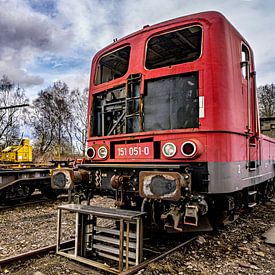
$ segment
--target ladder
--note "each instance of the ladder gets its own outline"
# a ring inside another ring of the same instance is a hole
[[[137,131],[141,130],[141,125],[142,121],[141,114],[141,107],[142,109],[141,102],[142,99],[140,93],[141,78],[141,74],[133,74],[128,77],[127,82],[127,96],[125,100],[125,118],[126,132],[133,132],[133,129],[131,129],[131,125],[133,128],[135,123],[138,124],[138,129],[136,129]]]
[[[58,207],[57,236],[57,248],[56,253],[63,256],[115,274],[122,272],[123,270],[127,270],[130,266],[137,265],[142,261],[143,253],[143,220],[144,212],[118,209],[112,209],[86,205],[74,204],[62,205]],[[75,214],[74,226],[75,230],[74,237],[74,245],[68,248],[61,248],[61,237],[63,236],[62,225],[63,211],[72,212]],[[112,224],[114,227],[108,227],[103,224]]]
[[[255,207],[257,204],[257,192],[258,194],[257,190],[248,190],[248,207],[251,208]]]

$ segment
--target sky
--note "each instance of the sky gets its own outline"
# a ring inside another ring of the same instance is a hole
[[[70,89],[89,87],[89,77],[91,61],[96,52],[111,43],[114,38],[121,38],[140,29],[145,25],[152,25],[170,19],[198,12],[213,10],[223,13],[246,39],[254,50],[258,86],[275,82],[275,16],[275,0],[269,0],[143,0],[79,0],[75,1],[63,0],[0,0],[0,77],[5,74],[18,85],[24,88],[27,96],[33,98],[41,91],[59,80],[66,82]]]

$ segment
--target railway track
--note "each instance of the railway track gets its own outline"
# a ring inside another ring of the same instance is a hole
[[[232,271],[232,266],[241,272],[244,272],[239,263],[241,257],[241,262],[247,262],[251,255],[247,255],[241,250],[239,253],[235,243],[239,243],[241,249],[246,245],[254,251],[254,246],[258,247],[260,240],[260,233],[267,229],[267,220],[273,223],[274,217],[274,200],[269,204],[261,205],[248,215],[242,216],[241,221],[228,226],[228,231],[212,239],[211,235],[205,236],[206,244],[204,245],[198,242],[193,242],[196,238],[194,235],[189,238],[175,238],[166,238],[158,234],[152,243],[151,238],[152,234],[144,236],[144,262],[125,271],[121,274],[135,274],[140,270],[144,269],[148,275],[147,270],[152,270],[150,263],[156,262],[161,274],[165,273],[164,262],[159,260],[179,249],[181,250],[174,255],[179,258],[180,264],[179,271],[190,271],[188,267],[183,267],[187,261],[195,267],[194,250],[199,258],[206,258],[206,264],[198,268],[198,270],[205,270],[210,274],[212,269],[223,274],[227,270],[226,265],[228,262]],[[55,255],[56,246],[54,245],[18,255],[14,257],[13,256],[0,260],[0,273],[6,269],[13,274],[32,274],[33,270],[41,271],[44,274],[60,274],[57,271],[68,269],[71,274],[75,273],[80,275],[85,274],[105,274],[94,268],[91,269],[85,265],[79,263],[65,258],[61,258]],[[273,261],[271,248],[265,248],[268,250],[263,250],[266,256],[271,258],[270,262]],[[31,241],[24,234],[25,230],[21,232],[12,230],[13,234],[21,234],[24,240]],[[169,262],[174,269],[177,270],[177,263],[170,261],[171,255],[164,259]],[[262,272],[269,269],[263,266],[260,260],[256,263]],[[40,221],[42,221],[42,215],[52,214],[52,207],[49,212],[38,213]],[[50,234],[50,220],[47,218],[47,229],[45,234]],[[256,236],[254,243],[250,244],[251,240],[250,236]],[[27,222],[31,221],[35,223],[33,219],[27,218]],[[52,227],[56,228],[55,223],[52,223]],[[19,253],[15,251],[8,255]],[[47,243],[54,243],[54,236],[52,241]],[[31,250],[30,245],[26,250]],[[9,237],[5,242],[9,243]],[[214,254],[208,259],[208,255]],[[215,267],[216,261],[219,267]],[[152,265],[155,271],[156,265]],[[256,256],[253,253],[254,261]],[[23,213],[23,217],[28,214]],[[15,246],[19,243],[15,241]],[[40,241],[40,246],[44,243]],[[10,215],[7,211],[6,215]],[[184,249],[185,253],[181,253]],[[40,234],[43,234],[43,229]],[[146,268],[148,264],[150,267]],[[260,208],[260,212],[257,213]],[[250,220],[252,214],[252,220]],[[23,229],[28,227],[22,227]],[[53,273],[55,269],[56,273]]]
[[[4,269],[6,267],[14,265],[19,262],[23,262],[27,260],[34,259],[40,256],[40,257],[52,252],[56,252],[56,245],[51,245],[44,247],[13,256],[8,257],[0,260],[0,269]],[[125,275],[129,275],[134,274],[143,269],[148,265],[152,263],[160,260],[177,250],[185,246],[196,239],[196,237],[191,237],[182,242],[174,246],[164,250],[164,252],[160,252],[154,251],[153,253],[158,255],[149,258],[144,261],[138,265],[134,266],[127,270],[119,274]],[[93,272],[95,275],[97,270],[88,268],[88,267],[73,261],[70,261],[68,265],[69,268],[73,269],[81,274],[89,274],[89,272]],[[63,248],[65,248],[73,244],[74,240],[69,240],[61,244]],[[151,255],[153,250],[150,250]],[[145,250],[149,250],[146,247]],[[103,273],[98,273],[101,274]]]
[[[12,209],[16,207],[19,207],[32,205],[46,202],[50,201],[50,200],[46,198],[41,195],[33,195],[32,198],[26,201],[21,201],[15,202],[8,204],[0,205],[0,210],[5,210]]]
[[[18,207],[28,206],[35,205],[42,203],[50,202],[56,200],[64,200],[68,199],[68,195],[62,195],[60,196],[56,199],[50,199],[45,197],[41,194],[36,194],[34,195],[26,201],[15,201],[14,203],[8,204],[0,205],[0,211],[3,210],[7,210],[12,209]]]
[[[19,261],[23,261],[28,260],[32,258],[34,258],[38,256],[44,255],[48,253],[53,252],[56,250],[56,245],[50,245],[34,250],[30,251],[13,256],[10,256],[3,259],[0,259],[0,266],[1,268],[8,265],[11,265]],[[75,241],[73,240],[69,240],[69,241],[64,242],[61,244],[64,248],[65,247],[72,244]]]
[[[159,255],[156,256],[148,259],[142,262],[138,265],[132,267],[127,270],[119,274],[124,275],[130,275],[134,274],[143,269],[150,264],[158,261],[164,258],[170,254],[181,248],[194,241],[198,237],[194,236],[196,237],[192,237],[177,245],[171,248],[170,248],[164,252],[163,252]]]

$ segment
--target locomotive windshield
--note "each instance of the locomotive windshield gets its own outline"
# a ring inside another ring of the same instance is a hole
[[[146,93],[144,97],[144,131],[159,130],[169,130],[176,129],[195,128],[199,127],[199,106],[198,83],[198,77],[196,73],[187,74],[152,80],[146,82],[145,87]]]
[[[149,41],[147,45],[146,68],[151,69],[159,68],[193,61],[200,57],[201,51],[202,31],[201,27],[197,26],[191,26],[193,27],[186,28],[179,30],[152,37]]]
[[[123,48],[110,53],[100,58],[99,62],[98,63],[96,74],[96,79],[95,81],[96,85],[104,83],[117,78],[121,77],[126,74],[126,73],[128,69],[130,53],[130,46],[127,46]]]
[[[199,107],[198,84],[198,73],[190,73],[188,74],[178,75],[169,77],[150,80],[145,82],[145,91],[144,95],[140,96],[140,75],[135,75],[128,79],[127,90],[125,86],[107,91],[94,96],[93,105],[92,131],[94,136],[101,136],[122,134],[156,130],[165,130],[191,128],[195,128],[199,127]]]

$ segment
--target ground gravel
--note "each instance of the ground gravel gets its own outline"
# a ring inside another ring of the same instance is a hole
[[[227,226],[218,233],[204,234],[200,235],[198,240],[175,252],[159,262],[150,265],[145,269],[141,270],[138,274],[176,274],[180,275],[185,274],[275,274],[275,246],[270,245],[265,243],[262,234],[271,227],[275,225],[275,199],[272,202],[257,206],[252,212],[241,216],[238,220]],[[47,202],[40,205],[16,208],[12,210],[1,210],[0,215],[0,228],[1,232],[0,245],[0,259],[56,243],[56,228],[57,206],[67,202],[59,200],[51,203]],[[39,258],[17,263],[12,266],[0,267],[0,274],[14,274],[19,275],[23,274],[38,275],[63,274],[107,274],[94,269],[89,269],[83,265],[80,269],[74,262],[53,253]],[[62,239],[69,239],[73,234],[71,225],[75,215],[67,212],[62,225],[66,229]],[[92,204],[105,207],[113,207],[113,201],[106,198],[98,197],[92,200]]]
[[[63,205],[68,203],[64,199],[53,202],[44,202],[38,205],[32,205],[19,207],[7,210],[0,210],[0,230],[1,234],[0,241],[0,259],[16,255],[50,245],[56,245],[57,219],[57,209],[58,205]],[[63,257],[57,256],[52,253],[41,258],[24,261],[23,263],[19,262],[16,265],[0,267],[0,274],[16,274],[20,275],[29,274],[39,275],[46,274],[101,274],[98,272],[91,272],[83,267],[84,271],[78,272],[73,262],[70,261]],[[74,226],[75,214],[65,211],[62,214],[62,240],[70,240],[74,235]],[[114,207],[114,201],[104,197],[98,197],[91,200],[91,205],[95,205],[103,207]]]
[[[234,222],[220,231],[221,232],[202,235],[194,242],[170,255],[157,263],[151,264],[144,270],[138,273],[143,275],[156,274],[229,274],[275,274],[275,245],[266,244],[262,234],[271,227],[275,225],[275,200],[272,201],[258,206],[250,213],[246,213]]]

